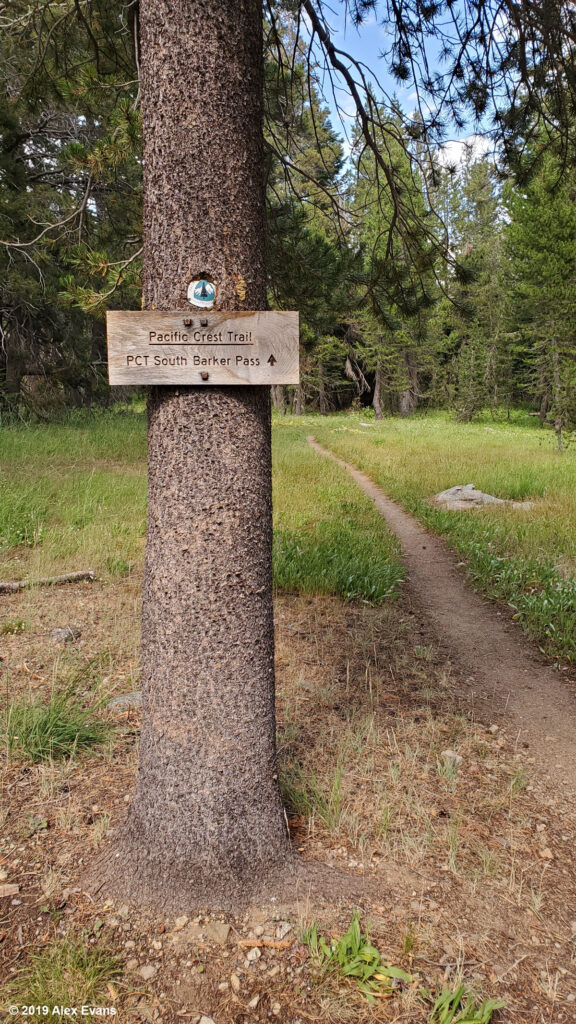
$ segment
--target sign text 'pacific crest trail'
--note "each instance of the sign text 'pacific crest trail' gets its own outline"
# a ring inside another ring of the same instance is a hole
[[[297,384],[299,380],[299,329],[297,312],[214,312],[207,314],[153,311],[108,311],[107,316],[109,382],[114,385],[193,384]]]

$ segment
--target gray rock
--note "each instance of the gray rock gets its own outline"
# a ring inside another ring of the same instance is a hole
[[[433,501],[449,510],[469,510],[476,507],[480,507],[490,504],[502,504],[511,505],[518,508],[533,508],[533,502],[518,502],[501,499],[477,489],[473,483],[465,485],[457,485],[440,492],[434,496]]]
[[[108,702],[107,709],[122,710],[126,710],[134,708],[140,708],[142,703],[142,691],[135,691],[112,699]]]
[[[283,940],[292,930],[292,925],[288,922],[282,921],[278,923],[276,929],[276,939]]]
[[[64,627],[56,628],[51,632],[53,643],[72,642],[81,636],[81,631],[78,627],[72,626],[66,626]]]
[[[459,768],[463,762],[462,756],[458,754],[451,749],[447,749],[443,751],[442,750],[441,755],[442,759],[446,765],[451,765],[455,768]]]
[[[476,506],[496,503],[503,504],[503,500],[476,489],[475,485],[471,483],[466,485],[457,485],[443,491],[434,496],[434,500],[439,504],[444,504],[451,507],[465,508],[476,505]]]

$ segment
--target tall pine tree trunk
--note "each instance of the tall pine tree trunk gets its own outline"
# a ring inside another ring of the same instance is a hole
[[[304,403],[304,399],[303,390],[302,384],[297,384],[295,391],[295,415],[299,416],[303,414]]]
[[[378,359],[376,363],[374,390],[372,404],[376,419],[380,421],[383,417],[382,402],[382,373],[380,360]]]
[[[399,411],[402,416],[410,416],[415,412],[418,404],[418,380],[417,367],[411,352],[405,352],[403,358],[405,373],[410,383],[407,388],[400,392],[399,399]]]
[[[287,402],[286,387],[283,385],[276,385],[271,388],[273,406],[275,410],[285,414]]]
[[[289,849],[276,775],[271,555],[270,395],[268,387],[179,387],[151,387],[149,397],[149,509],[143,608],[142,668],[143,716],[138,784],[121,843],[115,869],[129,896],[181,905],[191,898],[217,907],[241,892],[245,896],[272,867],[287,860]],[[262,10],[260,0],[141,0],[141,50],[144,147],[144,307],[159,310],[181,309],[197,317],[185,298],[189,281],[208,272],[217,285],[217,310],[266,309],[262,111]]]

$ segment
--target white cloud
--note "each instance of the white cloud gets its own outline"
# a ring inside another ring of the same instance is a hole
[[[475,161],[483,158],[492,150],[492,142],[484,136],[472,134],[466,138],[459,140],[450,140],[437,150],[437,156],[442,167],[459,166],[467,160]]]

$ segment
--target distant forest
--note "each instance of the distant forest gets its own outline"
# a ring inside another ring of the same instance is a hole
[[[283,60],[294,28],[287,15],[265,23],[265,87],[267,167],[269,301],[271,308],[300,310],[302,385],[272,389],[275,407],[297,414],[372,405],[377,417],[443,407],[465,422],[486,408],[501,416],[512,407],[525,406],[560,435],[576,423],[576,162],[569,146],[558,147],[552,133],[528,123],[517,132],[521,144],[507,155],[474,142],[450,165],[446,149],[426,147],[418,117],[407,118],[393,106],[381,113],[379,144],[404,180],[405,223],[397,230],[397,212],[381,183],[379,163],[357,129],[346,146],[332,124],[315,74],[303,47],[294,60]],[[52,418],[71,406],[110,402],[113,397],[106,382],[105,309],[140,309],[141,161],[135,8],[101,1],[82,17],[74,17],[74,5],[6,5],[1,43],[0,160],[0,412],[3,418],[29,415]]]

